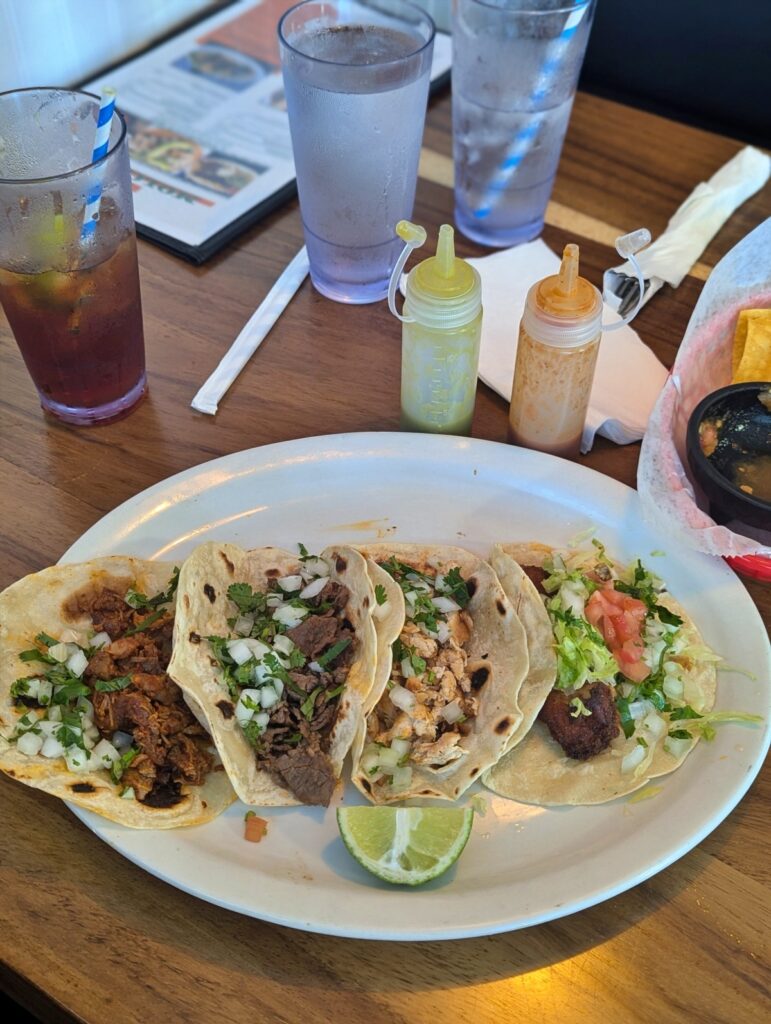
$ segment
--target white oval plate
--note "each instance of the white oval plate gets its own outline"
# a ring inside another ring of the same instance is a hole
[[[721,561],[670,545],[642,522],[637,492],[609,478],[570,462],[501,444],[432,435],[377,433],[321,437],[277,444],[227,456],[179,474],[143,492],[103,518],[69,549],[62,561],[78,561],[113,553],[180,560],[205,539],[229,540],[247,547],[304,543],[312,550],[346,540],[354,543],[379,538],[462,545],[484,555],[493,541],[534,539],[559,545],[593,525],[613,555],[625,560],[638,556],[662,575],[718,653],[756,678],[721,671],[716,707],[763,714],[764,727],[721,726],[713,743],[701,743],[678,771],[658,781],[660,794],[638,803],[623,799],[597,807],[548,809],[509,802],[477,786],[487,805],[458,864],[441,878],[415,891],[388,886],[372,877],[350,858],[338,837],[334,809],[268,809],[269,833],[259,846],[243,841],[243,806],[237,803],[212,823],[197,828],[153,832],[135,831],[72,808],[94,833],[134,863],[180,889],[228,909],[287,926],[335,935],[396,940],[430,940],[490,934],[552,920],[608,899],[660,871],[700,842],[737,804],[759,770],[769,745],[769,647],[762,619],[740,581]],[[350,784],[342,799],[361,802]]]

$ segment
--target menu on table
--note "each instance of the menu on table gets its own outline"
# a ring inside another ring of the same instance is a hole
[[[295,193],[295,174],[278,49],[277,22],[295,0],[242,0],[84,85],[94,93],[108,85],[117,89],[119,108],[127,122],[138,234],[200,264],[240,233],[290,198]],[[449,35],[436,33],[431,86],[445,82],[451,65],[451,41]]]

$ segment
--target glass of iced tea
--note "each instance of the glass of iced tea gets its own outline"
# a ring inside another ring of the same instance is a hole
[[[113,114],[106,156],[92,160],[99,104],[98,96],[59,89],[39,88],[0,93],[0,300],[45,411],[66,422],[79,425],[109,422],[126,414],[142,399],[146,389],[143,331],[126,123],[117,111]]]

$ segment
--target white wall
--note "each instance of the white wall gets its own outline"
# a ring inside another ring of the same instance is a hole
[[[0,0],[0,91],[37,85],[57,85],[68,86],[91,76],[104,67],[139,49],[183,21],[208,8],[220,6],[213,0]]]

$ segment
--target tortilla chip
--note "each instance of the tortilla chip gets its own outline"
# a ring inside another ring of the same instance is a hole
[[[732,383],[771,381],[771,309],[748,309],[739,313],[734,339],[732,357]]]

